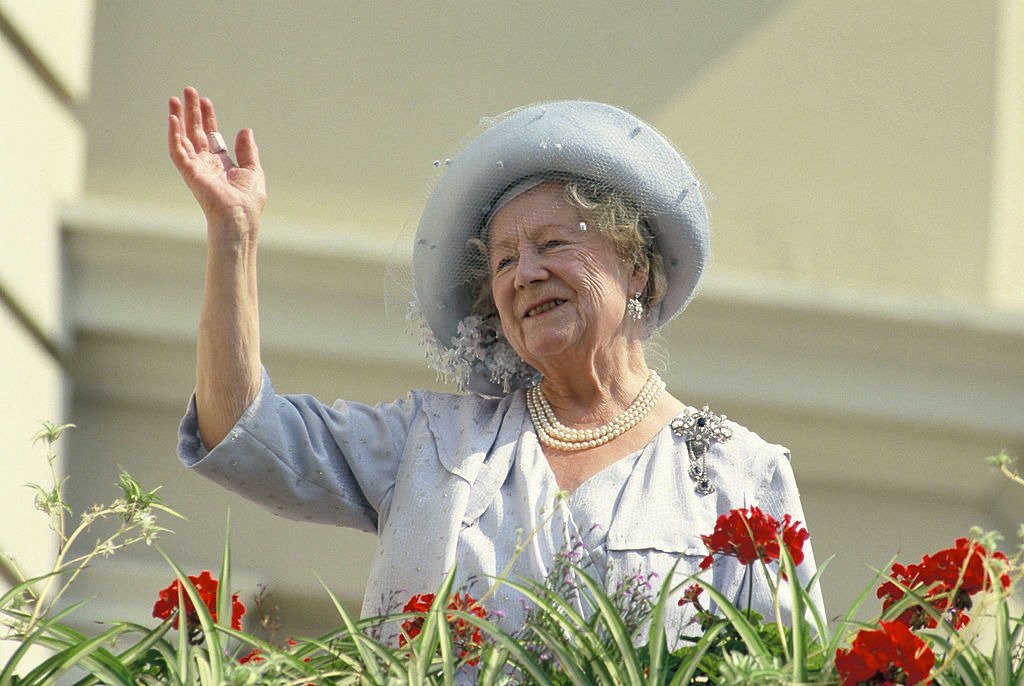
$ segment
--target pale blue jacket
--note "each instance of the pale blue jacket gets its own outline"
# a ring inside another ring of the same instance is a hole
[[[223,442],[207,453],[198,437],[194,397],[180,426],[178,453],[187,467],[286,518],[350,527],[378,534],[379,544],[364,596],[363,616],[381,614],[381,598],[435,591],[452,565],[457,565],[457,579],[498,574],[515,544],[513,531],[505,540],[475,540],[474,545],[494,546],[482,557],[495,559],[494,569],[464,569],[458,558],[459,541],[497,497],[512,465],[522,432],[532,430],[522,390],[499,399],[414,390],[404,399],[374,406],[338,400],[332,407],[309,396],[277,395],[265,371],[260,393]],[[707,550],[699,536],[712,533],[718,514],[754,504],[779,519],[786,513],[805,521],[786,448],[768,443],[738,424],[727,422],[734,435],[727,441],[712,444],[707,465],[715,493],[699,496],[689,475],[685,440],[666,428],[654,439],[653,456],[625,486],[606,539],[610,589],[623,573],[656,572],[663,581],[678,558],[675,584],[696,573]],[[746,605],[745,568],[725,558],[708,571],[715,587],[739,604]],[[770,593],[760,570],[755,566],[752,608],[771,618],[774,614]],[[691,632],[689,608],[676,606],[680,588],[669,604],[668,628]],[[816,568],[809,544],[798,574],[805,584]],[[783,617],[788,617],[788,591],[781,594]],[[820,591],[813,589],[815,603],[822,607]]]

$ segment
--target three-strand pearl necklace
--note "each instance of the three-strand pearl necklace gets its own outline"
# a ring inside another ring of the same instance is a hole
[[[647,381],[637,397],[626,410],[604,425],[588,429],[576,429],[564,426],[557,418],[549,404],[539,384],[527,389],[526,394],[527,407],[538,438],[543,445],[565,451],[577,451],[600,446],[612,440],[636,425],[648,415],[665,388],[665,384],[654,370],[649,370]]]

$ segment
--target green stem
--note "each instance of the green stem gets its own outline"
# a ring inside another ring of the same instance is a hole
[[[62,490],[62,481],[58,479],[55,463],[56,461],[56,455],[51,442],[47,442],[47,458],[50,471],[51,481],[58,496],[59,505],[57,508],[57,532],[62,543],[65,541],[66,525],[66,519],[64,507],[64,502]]]
[[[1024,477],[1022,477],[1011,470],[1008,465],[1004,464],[1000,466],[1001,472],[1008,478],[1020,485],[1024,486]]]
[[[121,530],[112,535],[102,543],[97,545],[91,552],[71,560],[68,564],[77,566],[60,589],[48,603],[48,607],[53,607],[71,586],[92,559],[97,555],[100,548],[107,543],[113,541],[118,537],[131,531],[131,528]],[[108,549],[110,555],[144,539],[141,535],[114,545]]]
[[[96,555],[99,544],[90,552],[67,562],[66,558],[76,540],[92,523],[106,515],[116,511],[110,508],[97,513],[88,524],[83,523],[78,526],[60,547],[58,555],[53,567],[54,571],[59,570],[66,565],[77,565],[76,569],[53,598],[48,598],[57,575],[55,574],[48,577],[42,591],[38,596],[27,624],[28,629],[32,628],[39,620],[59,599],[88,563]],[[106,540],[111,541],[130,531],[132,527],[123,526]],[[116,545],[115,550],[121,547]]]
[[[752,590],[753,582],[753,575],[752,564],[747,566],[747,593],[746,612],[748,623],[751,619]]]

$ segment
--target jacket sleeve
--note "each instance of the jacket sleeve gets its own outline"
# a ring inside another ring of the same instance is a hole
[[[769,463],[772,468],[755,501],[760,508],[781,522],[786,514],[810,531],[802,506],[793,470],[789,451],[779,446],[769,446],[780,450]],[[811,538],[804,543],[803,550],[804,558],[796,570],[801,584],[806,586],[817,571]],[[811,600],[823,618],[827,618],[820,586],[816,584],[809,592]],[[789,591],[784,585],[780,590],[780,600],[785,613],[789,612],[790,602]],[[789,614],[784,614],[787,624]],[[771,607],[770,603],[766,609]]]
[[[306,395],[277,395],[264,369],[260,393],[222,442],[207,453],[199,438],[194,394],[179,428],[178,456],[187,467],[281,516],[377,532],[381,505],[393,490],[398,466],[421,400],[416,396],[372,407],[358,403],[338,401],[332,406]]]

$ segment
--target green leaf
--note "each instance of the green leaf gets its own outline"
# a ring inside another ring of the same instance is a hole
[[[85,658],[124,631],[126,629],[121,625],[115,625],[106,631],[90,639],[73,644],[67,648],[58,652],[40,664],[21,679],[20,684],[26,686],[47,681],[58,674],[78,664]]]
[[[67,430],[73,428],[77,428],[75,424],[70,423],[61,425],[57,425],[48,421],[44,421],[41,428],[33,437],[33,443],[43,440],[50,444],[54,443],[61,438],[63,433]]]
[[[501,582],[513,588],[534,604],[538,612],[554,622],[565,633],[565,637],[558,637],[560,646],[568,640],[577,648],[576,655],[587,658],[587,664],[596,670],[594,677],[601,683],[614,683],[613,673],[604,662],[604,647],[601,638],[568,601],[551,592],[540,582],[529,580],[524,583],[507,580]],[[531,631],[537,631],[537,626],[530,626]]]
[[[18,678],[13,671],[28,652],[32,645],[38,642],[41,644],[51,627],[57,625],[61,619],[87,603],[88,598],[72,605],[38,623],[30,633],[22,638],[20,644],[8,660],[0,674],[0,686],[11,686]],[[16,683],[24,683],[23,678]],[[28,617],[21,613],[17,615]]]
[[[380,653],[374,653],[362,632],[357,629],[355,623],[350,615],[321,577],[314,572],[319,582],[327,593],[340,617],[358,652],[362,664],[375,685],[383,682],[383,678],[376,660]]]
[[[90,655],[83,657],[75,667],[90,672],[89,683],[95,683],[98,679],[97,675],[105,677],[108,684],[126,684],[130,685],[134,683],[130,670],[118,662],[105,648],[100,648]],[[38,638],[38,645],[44,646],[54,652],[70,649],[82,643],[87,637],[78,634],[82,637],[77,640],[70,640],[44,635]],[[17,677],[19,683],[23,683]]]
[[[92,674],[76,682],[75,686],[86,686],[97,682],[101,676],[108,683],[123,682],[134,684],[130,665],[159,641],[169,628],[169,620],[154,629],[131,623],[123,622],[117,623],[124,628],[126,633],[131,632],[140,633],[144,636],[134,645],[115,656],[103,648],[82,660],[82,667]],[[50,629],[54,635],[60,635],[69,643],[80,643],[88,640],[85,635],[63,624],[54,624]]]
[[[740,610],[725,596],[710,583],[698,577],[693,577],[694,581],[700,585],[708,594],[728,620],[746,646],[749,653],[755,656],[759,662],[770,662],[770,652],[762,639],[758,630],[747,618],[744,612]]]
[[[217,627],[208,609],[197,591],[182,569],[168,556],[160,550],[161,554],[173,569],[179,581],[179,616],[181,620],[179,624],[179,634],[184,635],[188,633],[187,624],[184,611],[185,607],[181,591],[185,592],[191,600],[204,635],[205,641],[207,645],[206,652],[209,657],[208,670],[220,680],[224,673],[222,658],[223,653],[218,634]],[[196,661],[198,666],[200,655],[195,655]],[[182,645],[181,637],[179,637],[179,650]],[[183,657],[179,656],[179,666]],[[188,645],[184,648],[188,653]],[[189,681],[186,677],[185,682]]]
[[[683,684],[691,684],[702,659],[717,637],[728,625],[724,622],[720,622],[706,629],[688,656],[688,660],[678,667],[673,679],[669,682],[669,686],[679,686]]]
[[[546,627],[531,627],[531,635],[541,641],[554,657],[572,684],[579,686],[590,686],[594,683],[585,667],[580,661],[580,657],[589,657],[588,663],[594,659],[594,654],[587,656],[583,651],[571,650],[572,644],[567,643],[562,635],[554,633]]]
[[[780,553],[780,559],[788,579],[787,584],[790,590],[791,608],[791,643],[792,679],[796,684],[807,682],[806,658],[807,654],[807,639],[806,618],[804,608],[804,591],[796,574],[796,567],[790,554],[780,535],[779,539]]]
[[[641,666],[637,663],[637,655],[632,643],[632,639],[621,617],[619,610],[615,607],[604,588],[581,570],[574,567],[574,571],[583,585],[587,588],[591,602],[596,604],[602,626],[608,631],[618,652],[617,656],[610,652],[606,653],[606,663],[610,672],[617,674],[616,682],[622,684],[628,683],[640,686],[643,682]],[[624,667],[625,671],[621,671],[620,667]]]
[[[509,652],[503,648],[489,646],[485,651],[481,661],[480,673],[478,680],[478,686],[494,686],[504,674],[504,666],[509,656]]]
[[[417,673],[420,679],[424,678],[427,673],[430,664],[440,648],[438,643],[446,640],[450,651],[450,637],[447,632],[447,621],[445,617],[445,611],[454,581],[455,571],[454,566],[447,574],[435,595],[432,605],[428,611],[420,633],[409,645],[414,647],[415,663]]]
[[[231,577],[230,530],[230,509],[228,509],[225,527],[224,544],[222,554],[222,559],[219,577],[216,604],[218,623],[231,627],[233,612]]]
[[[933,673],[937,678],[939,684],[954,684],[968,686],[992,686],[991,680],[986,680],[985,675],[978,672],[978,666],[970,653],[954,648],[954,644],[944,637],[933,633],[928,633],[928,641],[941,647],[947,656],[941,667]],[[955,667],[960,679],[959,681],[951,681],[945,677],[946,664],[951,664]]]
[[[821,646],[830,643],[830,633],[827,620],[822,614],[820,609],[811,599],[811,593],[814,588],[820,584],[820,579],[826,569],[834,559],[836,555],[832,555],[821,563],[816,570],[814,574],[803,587],[803,594],[805,609],[811,613],[816,629],[817,643]]]
[[[190,651],[189,647],[188,636],[187,621],[183,616],[185,608],[183,586],[192,584],[187,583],[183,584],[179,582],[178,594],[179,598],[179,604],[178,617],[180,617],[177,634],[178,634],[177,649],[175,655],[178,668],[176,676],[182,684],[192,684]]]
[[[1010,622],[1006,595],[998,585],[993,591],[996,595],[995,638],[992,660],[995,682],[995,686],[1014,686],[1013,646],[1009,630]]]
[[[554,686],[544,670],[530,653],[523,646],[521,642],[488,620],[469,613],[458,611],[452,611],[452,614],[480,628],[495,644],[500,649],[506,652],[513,658],[512,663],[530,675],[539,686]]]
[[[38,582],[60,574],[69,567],[66,566],[47,573],[27,579],[9,589],[0,598],[0,609],[6,610],[22,593],[26,592],[32,593],[32,587]]]
[[[1014,629],[1011,635],[1010,644],[1018,647],[1018,650],[1024,652],[1024,617],[1019,617],[1012,620],[1017,625]],[[1019,659],[1016,673],[1014,674],[1013,683],[1017,686],[1024,686],[1024,655]]]
[[[655,685],[661,684],[664,679],[664,670],[668,652],[663,619],[668,598],[672,594],[682,585],[671,586],[670,582],[674,577],[677,568],[681,561],[681,557],[675,562],[665,578],[658,595],[651,617],[648,641],[649,657],[648,679],[650,684]]]
[[[886,575],[882,570],[874,569],[875,574],[871,581],[858,595],[853,603],[843,617],[838,621],[837,626],[851,627],[856,624],[854,618],[871,591],[877,586],[879,581]],[[849,632],[837,630],[828,642],[824,650],[827,663],[831,665],[841,642],[848,636]],[[884,568],[890,568],[897,557],[893,556]]]
[[[201,651],[195,650],[191,655],[196,667],[197,680],[200,686],[220,686],[224,681],[221,674],[213,664],[215,658],[209,651],[205,653],[210,659],[206,659]]]
[[[428,614],[428,620],[432,616],[436,617],[434,635],[437,641],[437,650],[435,654],[439,654],[444,686],[450,686],[454,684],[454,648],[449,624],[447,608],[451,587],[446,578],[446,582],[441,588],[447,587],[449,593],[443,596],[439,593],[435,595],[435,599]],[[454,580],[454,566],[449,574]]]

